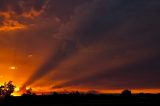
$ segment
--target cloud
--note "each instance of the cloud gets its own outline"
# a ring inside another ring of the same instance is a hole
[[[111,53],[111,57],[121,57],[120,61],[124,61],[127,55],[122,55],[121,52],[123,53],[134,52],[134,59],[130,57],[127,58],[138,62],[140,66],[136,66],[135,63],[130,63],[132,64],[131,68],[127,69],[120,69],[113,65],[112,68],[116,67],[115,71],[111,72],[108,76],[120,75],[120,77],[114,78],[117,82],[113,81],[105,76],[109,73],[104,68],[102,74],[98,75],[98,72],[103,68],[96,65],[93,69],[97,67],[96,71],[95,69],[96,73],[88,70],[83,69],[79,68],[74,68],[74,65],[72,66],[73,70],[71,69],[70,77],[72,76],[81,76],[81,78],[77,80],[76,78],[63,84],[63,83],[56,87],[64,87],[75,86],[79,85],[84,86],[90,85],[84,83],[88,82],[91,83],[97,81],[96,86],[104,86],[97,83],[101,83],[101,78],[104,79],[104,82],[110,81],[110,83],[115,83],[116,87],[114,88],[127,87],[134,87],[141,88],[146,87],[150,88],[153,87],[157,87],[157,83],[151,84],[150,83],[155,81],[159,81],[156,75],[159,72],[152,67],[152,62],[150,63],[152,59],[147,60],[148,64],[142,65],[145,60],[141,62],[143,63],[139,63],[139,61],[143,60],[144,49],[148,55],[146,59],[152,55],[159,54],[158,44],[160,45],[158,39],[157,41],[158,35],[156,34],[160,33],[157,29],[158,25],[156,24],[159,23],[158,18],[159,14],[155,11],[159,10],[158,4],[157,6],[158,1],[138,1],[136,0],[132,2],[123,0],[116,2],[116,0],[111,1],[109,0],[104,0],[106,1],[100,0],[102,1],[97,1],[91,5],[91,7],[87,5],[80,9],[77,13],[82,13],[77,15],[76,15],[68,25],[63,27],[63,30],[68,30],[63,32],[57,36],[61,39],[70,39],[69,35],[70,36],[75,36],[72,39],[75,37],[76,40],[80,42],[81,45],[88,44],[92,44],[94,41],[94,39],[102,41],[106,41],[103,46],[113,48],[108,51],[103,52],[97,55],[103,55],[109,52]],[[118,34],[113,33],[109,34],[105,33],[111,30],[118,31],[120,25],[125,23],[129,24],[124,27],[126,30],[120,30],[123,31]],[[142,76],[144,73],[143,79],[145,79],[141,82],[140,76],[137,82],[132,81],[134,79],[129,79],[130,77],[132,78],[136,77],[140,73]],[[124,76],[128,72],[133,68],[139,72],[133,71],[133,76],[135,77],[131,77],[132,75]],[[86,64],[79,62],[76,67],[86,67]],[[153,68],[154,71],[152,75],[149,79],[145,74],[151,72]],[[89,74],[84,77],[83,70],[88,71]],[[108,57],[105,58],[107,59],[100,64],[103,64],[104,62],[108,63]],[[59,73],[59,77],[63,78],[68,75],[61,76],[60,77],[61,73]],[[118,62],[114,58],[109,61]],[[154,65],[160,62],[158,61],[153,61]],[[124,63],[124,67],[129,67],[127,63]],[[133,82],[131,85],[127,84],[129,81]],[[127,70],[124,73],[120,70]],[[151,82],[148,84],[144,80]],[[107,86],[112,88],[112,84]],[[79,11],[84,9],[86,12]],[[101,61],[96,59],[97,63]],[[80,73],[77,75],[77,69]],[[107,65],[106,63],[106,67],[102,67],[107,69]],[[143,67],[143,72],[140,67]],[[147,70],[149,66],[151,69]],[[90,11],[88,13],[88,7]],[[73,27],[67,27],[71,25]],[[84,58],[88,58],[85,55]],[[66,71],[70,71],[70,67],[69,69]],[[125,78],[122,81],[121,78]],[[126,79],[128,82],[125,83]],[[58,67],[63,67],[62,65]],[[113,53],[117,52],[117,54]],[[75,69],[75,73],[73,72]],[[95,12],[92,14],[90,13]],[[136,55],[135,50],[137,53]],[[76,21],[73,20],[76,19]],[[104,38],[103,39],[98,38]],[[159,60],[159,58],[156,59]],[[52,78],[55,79],[57,78]]]
[[[61,21],[65,23],[69,21],[70,18],[73,14],[75,10],[76,7],[77,9],[77,7],[82,5],[86,3],[87,2],[93,2],[90,0],[66,0],[68,1],[60,0],[50,0],[48,4],[49,4],[49,5],[46,11],[48,12],[46,14],[49,18],[51,14],[53,14],[58,17]]]
[[[6,31],[22,29],[26,28],[28,24],[29,25],[31,21],[31,20],[35,19],[35,18],[40,16],[45,10],[47,6],[48,2],[48,0],[38,0],[38,3],[32,0],[26,0],[28,1],[23,0],[19,0],[13,1],[9,0],[5,1],[7,0],[1,0],[0,17],[4,18],[2,19],[4,20],[0,20],[1,22],[0,31]],[[28,22],[26,21],[24,22],[23,20],[28,20]]]
[[[17,22],[18,21],[9,20],[3,23],[3,27],[0,27],[0,31],[10,31],[15,30],[22,29],[26,28],[26,26]]]

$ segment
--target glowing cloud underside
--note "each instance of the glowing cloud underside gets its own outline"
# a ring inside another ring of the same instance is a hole
[[[4,24],[4,25],[0,27],[0,31],[6,31],[4,32],[8,31],[12,31],[21,29],[25,29],[26,27],[26,26],[22,24],[17,22],[18,21],[9,20],[11,21],[9,21],[5,23]]]

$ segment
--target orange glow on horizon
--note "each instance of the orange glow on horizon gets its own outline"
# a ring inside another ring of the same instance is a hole
[[[37,93],[35,94],[50,93],[54,92],[63,93],[67,93],[77,91],[85,93],[92,91],[96,91],[97,93],[108,94],[119,94],[124,90],[126,89],[105,89],[107,90],[103,89],[105,90],[101,89],[97,89],[85,88],[73,88],[75,87],[71,88],[65,88],[55,89],[51,89],[51,87],[49,86],[44,86],[40,87],[40,86],[38,87],[26,87],[26,89],[28,88],[32,88],[33,92]],[[160,89],[128,89],[131,90],[132,94],[145,93],[149,93],[156,94],[160,93]]]
[[[62,89],[64,88],[60,89],[52,89],[45,87],[35,87],[35,88],[33,87],[32,89],[34,94],[35,92],[37,95],[48,94],[52,94],[52,92],[65,93],[69,93],[73,92],[78,91],[81,93],[87,93],[91,91],[95,91],[100,94],[119,94],[125,89],[106,90],[99,90],[83,89],[76,89],[72,88],[64,89],[66,88]],[[131,90],[132,92],[132,94],[145,93],[149,93],[156,94],[160,93],[160,89],[135,89]],[[14,93],[11,94],[14,96],[21,96],[24,92],[25,91],[21,91],[19,87],[16,87]],[[26,90],[30,89],[30,87],[26,87]]]
[[[121,94],[121,92],[125,89],[113,89],[103,90],[99,89],[83,88],[65,88],[55,89],[51,89],[51,87],[50,86],[46,86],[32,87],[29,86],[21,89],[21,87],[17,86],[15,89],[14,93],[11,94],[14,96],[21,96],[24,92],[25,94],[25,90],[29,90],[31,88],[34,94],[35,92],[37,95],[48,94],[52,94],[54,92],[61,93],[65,93],[67,94],[72,92],[79,91],[81,93],[88,93],[94,91],[98,93],[99,94]],[[132,94],[145,93],[149,93],[156,94],[160,93],[160,89],[128,89],[131,90]]]

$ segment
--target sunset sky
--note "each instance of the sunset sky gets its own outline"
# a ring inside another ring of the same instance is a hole
[[[0,84],[12,80],[14,84],[19,87],[24,86],[30,86],[36,89],[47,90],[57,90],[61,89],[66,90],[95,90],[99,91],[112,92],[124,89],[138,90],[136,92],[160,92],[160,14],[160,0],[0,0]]]

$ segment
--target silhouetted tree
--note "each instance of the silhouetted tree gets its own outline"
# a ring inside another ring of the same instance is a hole
[[[5,95],[11,95],[14,91],[15,87],[12,83],[12,81],[9,81],[7,84],[7,94]]]
[[[26,90],[26,94],[28,95],[32,95],[32,88],[30,88]]]
[[[10,96],[14,91],[15,87],[12,83],[12,81],[9,81],[7,84],[5,81],[4,85],[1,85],[0,88],[0,96]]]
[[[32,92],[32,88],[28,88],[30,89],[26,89],[24,93],[23,92],[22,96],[37,96],[35,95],[37,94]]]
[[[52,95],[56,95],[55,96],[59,95],[58,92],[53,92]]]
[[[73,91],[68,94],[72,95],[80,95],[80,92],[78,91]]]
[[[126,97],[131,97],[132,95],[131,91],[129,90],[123,90],[121,94],[121,96]]]

